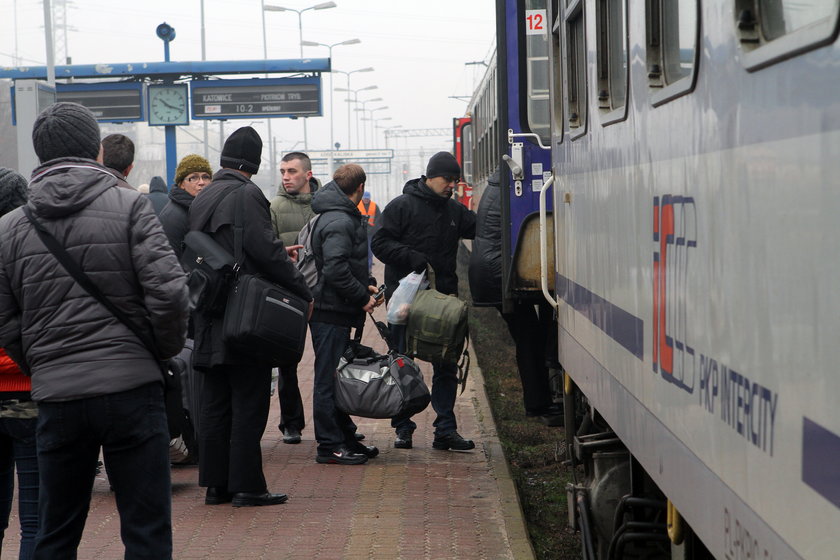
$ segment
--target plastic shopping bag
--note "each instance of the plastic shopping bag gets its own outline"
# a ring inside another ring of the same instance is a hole
[[[411,305],[425,279],[426,271],[420,273],[412,272],[400,280],[399,284],[392,296],[387,309],[387,320],[390,325],[403,325],[407,324]]]

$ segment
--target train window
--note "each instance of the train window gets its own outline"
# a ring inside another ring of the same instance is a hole
[[[566,111],[568,126],[573,139],[585,133],[587,121],[586,54],[584,12],[583,5],[579,2],[574,9],[570,9],[566,18],[566,49],[567,103]]]
[[[656,106],[692,91],[696,81],[700,31],[699,0],[646,0],[648,82],[653,91],[651,97],[653,105]]]
[[[620,121],[626,118],[626,108],[628,76],[627,72],[628,64],[626,4],[624,0],[600,0],[596,6],[597,36],[598,105],[604,125]]]
[[[838,32],[838,14],[840,10],[840,0],[737,0],[735,9],[736,19],[735,24],[744,55],[744,66],[750,70],[755,70],[814,48],[833,42]]]
[[[526,0],[525,4],[526,12],[531,19],[526,27],[526,35],[527,103],[527,119],[530,130],[538,135],[544,143],[548,143],[550,135],[549,98],[548,37],[548,25],[545,20],[546,6],[546,0]]]
[[[563,9],[560,4],[560,0],[553,0],[551,7],[550,21],[552,21],[551,36],[551,62],[550,67],[553,84],[552,98],[550,104],[552,111],[552,120],[553,128],[556,132],[554,140],[558,143],[562,142],[562,133],[564,126],[563,119],[562,98],[563,86],[562,88],[561,43],[561,38],[560,31],[562,27],[563,15]]]
[[[463,164],[463,176],[466,183],[470,185],[474,185],[473,166],[473,127],[472,123],[468,123],[463,126],[461,132],[461,149]]]

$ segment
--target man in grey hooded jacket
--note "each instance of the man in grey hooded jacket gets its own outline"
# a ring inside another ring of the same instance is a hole
[[[41,475],[39,522],[34,559],[74,558],[84,529],[100,448],[114,491],[127,558],[172,558],[171,493],[168,446],[169,438],[164,406],[162,373],[157,360],[135,334],[75,281],[45,246],[21,208],[0,218],[0,345],[32,379],[32,399],[38,402],[37,451]],[[35,121],[32,141],[42,165],[32,173],[28,209],[108,299],[156,342],[158,358],[164,359],[178,354],[185,340],[188,312],[187,282],[148,199],[136,191],[120,188],[116,178],[102,165],[99,126],[90,111],[75,103],[57,103],[44,110]]]

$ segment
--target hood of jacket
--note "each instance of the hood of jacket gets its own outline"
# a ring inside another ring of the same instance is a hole
[[[425,182],[426,177],[421,177],[421,178],[409,180],[405,185],[403,189],[403,193],[426,200],[436,205],[444,205],[450,198],[442,197],[435,193]]]
[[[29,204],[37,215],[47,218],[58,218],[73,214],[86,207],[107,189],[118,185],[116,177],[104,167],[92,160],[80,158],[61,158],[52,160],[34,170],[30,185]]]
[[[311,205],[315,192],[294,194],[286,192],[282,185],[278,191],[277,196],[289,201],[287,202],[298,204],[302,206],[307,206]]]
[[[176,186],[171,189],[168,195],[170,200],[174,203],[186,209],[189,209],[195,197],[184,189]]]
[[[309,178],[310,193],[291,194],[287,193],[281,182],[281,183],[276,194],[278,196],[283,196],[288,198],[295,199],[302,196],[309,195],[309,199],[311,200],[311,196],[315,194],[322,186],[322,182],[314,177]]]
[[[229,169],[221,169],[215,173],[210,184],[201,191],[196,198],[201,196],[202,204],[192,206],[189,215],[190,229],[202,230],[216,212],[215,208],[220,199],[230,194],[230,188],[236,189],[250,182],[250,180],[238,171]],[[233,223],[235,216],[230,215],[226,223]],[[232,206],[229,212],[234,212]]]
[[[330,211],[342,211],[361,218],[361,215],[357,207],[350,199],[347,195],[342,192],[336,182],[332,181],[328,183],[313,196],[312,203],[312,209],[316,214],[320,214]]]
[[[154,176],[151,180],[149,187],[149,193],[158,192],[166,193],[168,189],[167,189],[165,181],[159,176]]]

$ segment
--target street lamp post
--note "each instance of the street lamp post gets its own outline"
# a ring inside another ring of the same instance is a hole
[[[300,51],[300,58],[303,58],[302,20],[302,13],[309,10],[320,10],[338,7],[336,3],[332,1],[320,3],[300,10],[280,6],[270,5],[265,5],[263,0],[260,1],[263,2],[262,8],[263,12],[267,11],[278,12],[294,12],[298,15]],[[303,117],[304,139],[304,149],[308,151],[308,143],[307,122],[306,117]],[[264,22],[264,14],[263,19]]]
[[[392,117],[373,117],[371,118],[363,118],[363,120],[367,120],[372,121],[373,133],[372,144],[373,142],[372,148],[376,150],[377,134],[379,130],[387,129],[388,127],[383,126],[379,126],[378,122],[384,121],[388,121],[392,120]]]
[[[388,109],[388,106],[384,106],[369,110],[366,108],[366,104],[375,101],[381,101],[381,98],[377,98],[361,101],[362,106],[361,110],[360,108],[354,109],[358,112],[362,112],[363,115],[362,120],[372,120],[374,111]],[[365,125],[364,139],[365,137],[365,144],[367,144],[367,128]],[[364,115],[366,110],[370,118],[364,118]]]
[[[378,89],[379,86],[373,85],[362,88],[357,89],[341,88],[335,88],[335,91],[346,92],[353,93],[354,97],[353,99],[349,99],[345,100],[349,103],[361,103],[358,99],[358,93],[362,91],[367,91],[371,90]],[[357,143],[357,147],[359,147],[358,128],[358,120],[357,122],[356,129]],[[382,101],[382,98],[376,98],[375,101]],[[350,111],[348,108],[348,114]],[[349,130],[348,133],[349,136]]]
[[[350,88],[350,82],[351,74],[359,72],[370,72],[374,71],[374,67],[367,67],[347,72],[336,69],[332,69],[331,72],[340,73],[345,75],[347,79],[347,88],[343,90],[344,91],[352,91]],[[348,114],[348,127],[347,131],[348,135],[347,140],[347,148],[351,149],[351,120],[352,112],[348,106],[347,116]],[[341,89],[336,88],[335,91],[342,91]]]
[[[333,85],[332,72],[330,72],[330,135],[328,163],[329,174],[332,175],[333,170],[333,157],[332,152],[335,148],[334,143],[334,129],[333,106]],[[302,41],[301,46],[323,46],[328,48],[330,63],[332,66],[332,50],[335,46],[359,44],[361,42],[358,38],[355,38],[331,44],[326,44],[318,42],[308,41]]]

